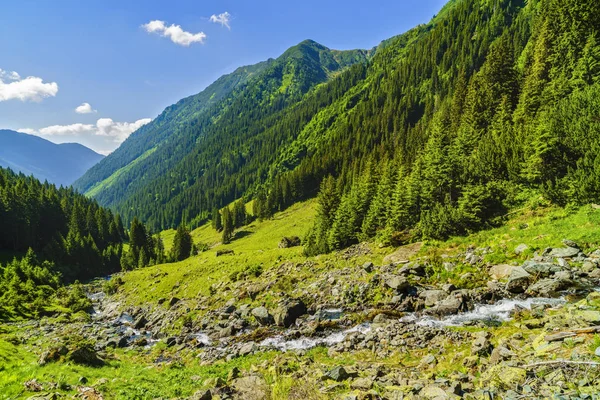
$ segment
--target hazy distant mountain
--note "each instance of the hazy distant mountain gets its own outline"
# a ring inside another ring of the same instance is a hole
[[[42,181],[47,180],[51,183],[58,185],[69,186],[89,169],[105,157],[82,145],[76,143],[56,144],[36,136],[8,130],[0,130],[0,166],[9,168],[16,172],[21,172],[27,175],[33,175]]]

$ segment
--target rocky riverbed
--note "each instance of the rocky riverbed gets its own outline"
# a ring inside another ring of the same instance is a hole
[[[600,324],[600,294],[595,289],[600,278],[600,251],[584,254],[576,243],[565,241],[565,247],[546,250],[519,265],[485,265],[482,258],[489,249],[473,249],[457,256],[444,258],[443,268],[450,272],[459,265],[472,265],[487,277],[481,285],[466,284],[478,280],[473,274],[459,277],[456,283],[434,281],[428,259],[410,261],[389,259],[389,264],[379,266],[369,263],[325,272],[298,290],[278,294],[274,303],[263,301],[277,278],[290,271],[311,266],[285,264],[256,279],[216,284],[214,298],[180,299],[176,297],[160,300],[157,305],[129,306],[117,295],[107,296],[100,281],[86,286],[94,306],[89,318],[81,321],[24,324],[32,337],[41,333],[58,344],[42,353],[40,363],[52,362],[61,349],[61,339],[76,332],[94,345],[89,360],[101,359],[113,348],[149,351],[160,342],[165,350],[154,362],[165,363],[184,352],[192,352],[200,363],[213,363],[270,351],[293,354],[301,360],[291,373],[316,388],[326,397],[351,399],[366,398],[398,399],[407,396],[426,398],[492,398],[498,394],[506,398],[543,397],[561,393],[567,396],[586,398],[597,390],[595,360],[600,350],[590,349]],[[218,382],[192,398],[249,398],[248,393],[265,385],[264,379],[255,371],[237,372],[226,382]],[[329,357],[369,358],[370,362],[331,368],[303,356],[314,347],[325,348]],[[568,376],[579,377],[576,386]],[[525,251],[522,245],[515,251]],[[195,319],[185,318],[193,313]]]

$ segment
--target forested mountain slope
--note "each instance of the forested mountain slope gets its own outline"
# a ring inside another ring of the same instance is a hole
[[[42,181],[47,180],[51,183],[58,185],[69,186],[90,168],[105,157],[82,145],[74,143],[56,144],[37,136],[6,130],[0,130],[0,166],[10,168],[16,172],[21,172],[27,175],[33,175]]]
[[[312,41],[305,41],[287,51],[278,59],[239,69],[234,74],[223,77],[198,95],[188,98],[169,108],[155,120],[135,133],[115,152],[75,184],[76,188],[93,196],[103,204],[124,210],[127,218],[137,215],[151,221],[155,228],[178,224],[180,216],[150,217],[146,204],[149,200],[163,205],[194,181],[195,177],[188,169],[192,167],[183,160],[195,151],[204,151],[211,155],[211,164],[216,165],[213,152],[223,150],[208,147],[205,142],[220,135],[218,142],[225,142],[233,129],[238,133],[245,129],[249,122],[272,116],[301,100],[304,94],[354,63],[366,61],[369,51],[332,51]],[[162,180],[167,178],[176,184],[162,190]],[[133,210],[123,203],[136,204]]]
[[[212,209],[222,207],[238,197],[256,198],[256,213],[263,218],[301,199],[315,195],[325,176],[332,175],[323,186],[318,222],[309,239],[309,252],[322,252],[377,235],[386,240],[409,240],[416,237],[440,238],[486,227],[537,192],[560,204],[589,202],[599,198],[595,150],[599,131],[597,94],[600,71],[599,23],[600,5],[595,1],[555,0],[510,1],[459,0],[450,3],[430,22],[383,43],[365,63],[359,62],[334,75],[322,67],[330,54],[340,67],[366,59],[366,53],[333,53],[312,42],[304,42],[274,62],[254,80],[219,105],[221,111],[190,121],[180,140],[162,148],[128,171],[108,190],[93,193],[100,202],[114,207],[129,219],[136,215],[156,229],[177,226],[182,219],[196,224],[208,218]]]

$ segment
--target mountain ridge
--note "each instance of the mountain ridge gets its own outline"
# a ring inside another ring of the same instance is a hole
[[[17,172],[21,172],[27,175],[33,175],[42,181],[46,180],[57,185],[68,186],[81,176],[91,167],[105,157],[78,143],[70,143],[56,144],[40,137],[10,130],[0,130],[0,166],[7,167]]]

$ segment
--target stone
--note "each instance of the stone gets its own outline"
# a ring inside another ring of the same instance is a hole
[[[525,244],[520,244],[515,248],[514,252],[516,255],[520,255],[524,252],[529,249],[529,246]]]
[[[169,301],[169,307],[172,307],[177,304],[180,300],[180,299],[176,297],[172,297]]]
[[[350,384],[350,388],[357,390],[370,390],[373,386],[373,380],[368,378],[359,378],[355,380]]]
[[[512,367],[500,364],[502,365],[493,366],[483,373],[482,378],[483,381],[490,384],[494,384],[503,386],[507,388],[513,388],[525,381],[527,376],[527,372],[524,368]]]
[[[385,314],[382,313],[375,316],[373,320],[373,324],[376,325],[380,326],[383,325],[388,324],[390,321],[389,317]]]
[[[251,312],[251,313],[260,325],[266,326],[267,325],[271,325],[275,322],[273,318],[268,311],[264,306],[260,307],[254,308]]]
[[[100,358],[98,356],[96,352],[92,346],[85,344],[78,347],[69,353],[67,357],[69,360],[77,364],[92,366],[100,366],[104,365],[104,361]]]
[[[79,383],[84,385],[88,383],[88,379],[84,376],[81,376],[78,381]]]
[[[201,390],[196,392],[188,399],[191,400],[212,400],[212,394],[210,390]]]
[[[587,322],[591,324],[600,324],[600,311],[590,310],[584,310],[577,312],[577,316],[581,318],[586,322]]]
[[[571,281],[560,280],[552,279],[543,279],[530,286],[527,290],[527,294],[540,296],[545,297],[550,297],[556,295],[558,292],[567,288],[571,285]]]
[[[560,271],[555,273],[553,278],[555,279],[562,280],[570,280],[572,277],[570,272],[568,271]]]
[[[299,317],[307,313],[307,308],[303,301],[298,299],[287,299],[278,307],[274,314],[274,318],[276,325],[284,327],[289,327],[294,324]]]
[[[520,267],[510,265],[508,264],[498,264],[500,265],[496,265],[492,266],[488,272],[491,278],[498,280],[502,280],[508,278],[511,274],[514,268],[515,269]]]
[[[222,250],[217,250],[216,253],[216,257],[219,257],[225,255],[234,255],[234,251],[230,249],[224,249]]]
[[[231,385],[236,392],[237,398],[242,399],[254,400],[265,399],[269,398],[270,391],[264,380],[260,376],[254,375],[243,377],[234,380]]]
[[[349,376],[348,372],[341,366],[336,366],[325,374],[323,378],[333,380],[339,382],[346,380]]]
[[[426,290],[421,292],[419,296],[425,300],[425,304],[427,307],[431,307],[443,301],[448,297],[448,293],[443,290]]]
[[[597,347],[595,350],[595,356],[600,357],[600,347]]]
[[[523,293],[527,288],[529,284],[532,277],[526,270],[521,267],[515,267],[511,272],[506,285],[506,290],[512,293]]]
[[[412,275],[420,277],[425,276],[426,272],[424,267],[420,264],[415,262],[414,263],[410,263],[404,266],[398,270],[398,274],[401,275]]]
[[[596,268],[598,269],[595,269],[591,272],[589,273],[589,277],[593,279],[600,279],[600,268]]]
[[[551,263],[543,262],[538,262],[529,260],[531,261],[526,261],[523,265],[523,269],[533,276],[538,277],[547,277],[553,274],[562,270],[563,268],[557,265]]]
[[[243,344],[239,351],[239,355],[241,356],[245,356],[254,353],[258,348],[255,342],[248,342]]]
[[[425,366],[426,365],[435,365],[437,364],[437,360],[434,355],[428,354],[422,358],[420,364]]]
[[[462,311],[465,311],[469,308],[462,293],[458,292],[455,292],[451,295],[447,296],[444,300],[433,307],[426,309],[424,312],[429,315],[444,316],[456,314]]]
[[[492,344],[489,340],[489,334],[486,332],[478,332],[475,339],[472,343],[471,350],[472,355],[483,356],[487,356],[492,352],[493,348]]]
[[[564,248],[553,248],[549,255],[552,257],[568,258],[575,257],[579,254],[580,250],[578,248],[572,247],[568,247]]]
[[[419,395],[425,398],[430,399],[445,399],[449,398],[449,396],[441,387],[434,385],[426,385],[419,393]]]
[[[403,276],[391,276],[385,280],[385,285],[393,290],[402,291],[406,290],[410,285],[407,279]]]
[[[511,359],[511,358],[516,356],[516,354],[506,347],[501,345],[495,348],[494,348],[490,356],[490,363],[493,364],[497,364],[503,361]]]
[[[297,236],[292,236],[290,237],[283,237],[278,246],[280,248],[289,248],[296,247],[301,245],[301,239]]]
[[[229,372],[228,374],[227,381],[230,382],[236,379],[240,376],[240,371],[238,367],[233,367]]]
[[[371,262],[367,262],[363,264],[362,268],[365,272],[370,273],[373,271],[374,264]]]
[[[581,247],[575,242],[571,240],[567,239],[563,239],[562,242],[564,245],[570,248],[581,249]]]
[[[135,329],[139,329],[137,330],[144,328],[148,323],[148,321],[144,315],[142,315],[134,322],[133,327]]]

